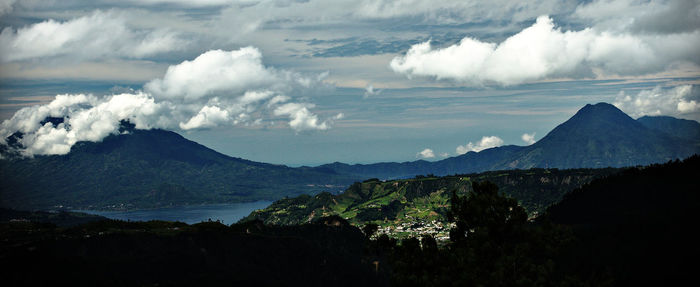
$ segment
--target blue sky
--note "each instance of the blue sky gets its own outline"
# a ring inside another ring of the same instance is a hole
[[[97,141],[117,131],[120,118],[128,118],[140,128],[168,128],[225,154],[258,161],[291,165],[313,165],[337,161],[355,163],[387,161],[436,160],[464,152],[505,144],[525,145],[540,138],[586,103],[611,102],[635,118],[644,115],[664,115],[699,120],[700,36],[700,4],[696,1],[446,1],[397,0],[393,1],[239,1],[217,0],[195,1],[164,0],[142,1],[0,1],[0,120],[3,139],[18,130],[25,133],[26,156],[66,153],[77,140]],[[41,126],[40,121],[47,116],[65,117],[63,126]]]

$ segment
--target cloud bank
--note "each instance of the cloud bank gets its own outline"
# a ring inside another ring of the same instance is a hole
[[[15,0],[0,0],[0,16],[1,16],[8,13],[12,11],[13,7],[13,4],[17,1]]]
[[[118,58],[142,58],[181,49],[189,43],[176,33],[164,28],[143,30],[129,27],[124,16],[114,12],[104,12],[97,10],[91,14],[62,22],[51,19],[17,29],[6,27],[0,33],[0,59],[4,62],[18,61],[48,57],[57,58],[63,57],[84,60]]]
[[[275,121],[288,120],[288,126],[296,132],[303,132],[329,129],[334,121],[343,118],[341,113],[324,120],[311,111],[315,105],[297,99],[299,94],[313,93],[324,86],[322,81],[325,76],[307,77],[294,72],[266,67],[262,64],[262,56],[256,48],[248,47],[232,51],[215,50],[204,53],[193,60],[170,66],[163,78],[155,79],[145,85],[144,90],[100,97],[85,94],[59,95],[47,105],[26,107],[16,112],[13,117],[0,124],[0,143],[6,144],[9,137],[22,133],[19,141],[21,153],[27,156],[68,153],[75,143],[81,141],[99,141],[111,134],[119,133],[120,121],[125,120],[134,124],[136,129],[146,129],[157,128],[186,130],[238,125],[247,126],[273,125]],[[60,121],[44,121],[48,118],[56,118]]]
[[[637,1],[633,0],[597,0],[585,4],[579,5],[572,14],[573,18],[596,23],[597,27],[608,30],[621,31],[629,31],[637,33],[658,33],[663,34],[685,32],[696,30],[700,27],[700,18],[697,14],[700,10],[700,2],[693,0],[676,0],[672,1],[658,0]]]
[[[613,104],[635,119],[636,118],[647,115],[651,116],[664,115],[700,120],[700,91],[692,85],[682,85],[670,89],[659,86],[649,90],[641,90],[635,95],[629,95],[623,91],[618,94]]]
[[[451,80],[473,85],[497,84],[504,85],[512,85],[537,80],[570,78],[601,77],[611,75],[641,75],[662,72],[677,65],[689,64],[697,66],[700,62],[700,56],[694,48],[700,46],[700,30],[668,34],[636,34],[625,32],[602,31],[596,28],[588,28],[578,31],[563,31],[555,26],[552,19],[547,16],[540,16],[533,25],[508,38],[499,44],[484,42],[468,37],[463,38],[458,44],[442,48],[433,48],[429,41],[413,45],[405,55],[394,58],[390,63],[390,68],[395,72],[411,77],[420,76]]]
[[[496,147],[503,145],[504,141],[500,138],[496,136],[484,136],[475,144],[471,142],[465,145],[461,145],[457,146],[456,151],[458,155],[464,154],[471,151],[478,152],[485,149]]]
[[[168,123],[168,119],[163,117],[167,108],[165,104],[156,103],[150,95],[140,92],[133,94],[120,94],[100,98],[90,95],[59,95],[47,105],[27,107],[20,110],[10,119],[3,122],[0,126],[0,132],[3,140],[18,131],[23,134],[19,142],[24,148],[21,152],[26,155],[45,154],[64,154],[69,152],[71,147],[78,141],[99,141],[107,136],[118,132],[120,120],[128,120],[139,129],[146,129],[162,127]],[[60,123],[44,122],[49,117],[62,119]]]

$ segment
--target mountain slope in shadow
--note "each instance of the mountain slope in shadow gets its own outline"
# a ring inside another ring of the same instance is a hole
[[[271,200],[307,193],[341,190],[359,178],[340,175],[330,170],[291,167],[256,162],[224,155],[172,132],[163,130],[132,130],[125,134],[111,135],[99,142],[80,142],[73,146],[70,153],[65,155],[37,156],[33,158],[16,157],[0,160],[0,205],[20,209],[43,209],[60,207],[83,208],[147,208],[173,205]]]
[[[517,146],[511,145],[492,148],[476,152],[472,152],[434,162],[420,161],[397,163],[358,164],[352,165],[337,163],[320,166],[340,173],[357,175],[366,178],[375,177],[387,179],[407,178],[423,174],[447,175],[509,169],[548,168],[594,168],[644,165],[687,157],[695,153],[700,153],[700,123],[668,117],[643,117],[636,121],[611,104],[600,103],[593,105],[586,105],[568,120],[558,126],[537,142],[529,146]]]

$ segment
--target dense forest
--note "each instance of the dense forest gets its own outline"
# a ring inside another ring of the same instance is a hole
[[[353,184],[343,193],[336,195],[321,193],[314,196],[305,195],[278,200],[265,209],[253,212],[246,220],[259,219],[268,224],[299,224],[309,222],[318,217],[339,215],[347,219],[354,225],[361,226],[367,223],[374,223],[385,226],[397,225],[403,222],[422,221],[436,221],[444,223],[448,221],[447,215],[451,197],[450,191],[454,190],[461,195],[469,193],[472,189],[472,182],[488,181],[498,185],[501,194],[515,198],[531,217],[541,214],[550,205],[560,201],[565,194],[595,179],[613,174],[620,169],[608,168],[606,169],[572,169],[568,170],[548,169],[508,170],[438,177],[431,175],[421,176],[411,179],[384,181],[370,179]]]
[[[398,241],[385,235],[375,236],[378,227],[373,224],[355,228],[340,216],[320,217],[307,224],[289,226],[267,225],[258,219],[226,226],[216,221],[190,225],[174,222],[130,222],[102,220],[71,227],[59,227],[49,223],[15,220],[1,222],[0,259],[13,264],[5,268],[4,280],[12,286],[41,285],[220,285],[241,284],[263,286],[295,285],[316,286],[534,286],[603,286],[671,284],[692,278],[693,261],[699,254],[696,243],[699,238],[692,229],[698,219],[698,182],[695,178],[700,167],[700,156],[694,156],[683,161],[629,169],[593,181],[570,193],[533,221],[515,199],[503,195],[495,183],[472,181],[472,187],[466,195],[450,189],[449,219],[453,224],[448,242],[440,243],[429,236]]]
[[[398,286],[620,286],[672,285],[693,279],[694,261],[700,253],[697,243],[700,238],[692,229],[700,218],[697,211],[700,206],[700,183],[694,178],[700,170],[700,157],[696,155],[685,160],[639,168],[631,168],[605,178],[595,180],[574,191],[535,220],[528,221],[525,211],[514,199],[499,195],[497,186],[488,182],[474,183],[473,192],[466,196],[453,195],[450,218],[456,225],[450,232],[450,243],[439,248],[431,237],[405,240],[399,244],[384,235],[373,243],[378,253],[386,257],[392,266],[391,279]]]
[[[18,220],[0,223],[0,260],[12,263],[4,268],[2,282],[8,286],[123,286],[148,285],[209,286],[213,285],[268,286],[308,285],[315,286],[330,284],[337,286],[384,285],[389,279],[381,277],[363,257],[363,248],[366,239],[362,232],[343,221],[330,221],[291,227],[267,226],[257,222],[227,226],[215,221],[188,225],[184,223],[159,221],[141,222],[128,222],[112,220],[96,221],[72,227],[58,227],[53,224]]]

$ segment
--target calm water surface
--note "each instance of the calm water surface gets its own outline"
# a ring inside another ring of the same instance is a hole
[[[253,211],[258,209],[262,209],[270,205],[272,201],[256,201],[256,202],[225,204],[201,205],[162,208],[147,210],[121,211],[109,211],[79,210],[82,212],[98,215],[113,219],[136,221],[163,220],[168,221],[177,221],[184,222],[188,224],[198,223],[202,221],[206,221],[210,219],[214,221],[219,220],[228,225],[236,222],[242,218],[248,215]]]

